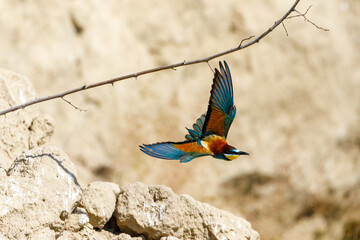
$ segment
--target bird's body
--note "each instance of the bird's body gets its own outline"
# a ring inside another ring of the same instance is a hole
[[[216,68],[211,93],[208,109],[206,115],[204,113],[193,125],[193,129],[187,129],[189,133],[184,137],[188,140],[181,142],[165,142],[139,146],[140,150],[151,156],[163,159],[167,159],[180,160],[180,162],[188,162],[197,157],[210,155],[216,158],[230,161],[235,159],[241,155],[248,155],[248,153],[239,150],[227,143],[226,138],[231,124],[236,114],[236,108],[234,104],[232,82],[230,71],[226,62],[224,62],[225,68],[223,66],[221,62],[219,62],[221,74]]]

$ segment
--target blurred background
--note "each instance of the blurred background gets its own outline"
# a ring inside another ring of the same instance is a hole
[[[163,141],[183,141],[186,133],[185,127],[190,127],[201,114],[206,112],[213,75],[207,64],[200,64],[152,74],[83,92],[65,98],[86,112],[78,111],[62,100],[55,100],[38,105],[41,112],[51,115],[57,122],[51,144],[62,148],[76,165],[82,187],[94,180],[113,181],[123,186],[138,181],[148,184],[165,184],[179,194],[186,193],[198,199],[246,218],[264,239],[336,239],[349,240],[360,239],[360,1],[354,0],[343,1],[303,0],[296,9],[302,12],[312,5],[307,17],[330,32],[321,31],[300,17],[285,21],[288,37],[281,25],[258,44],[244,50],[210,61],[211,67],[217,67],[220,60],[227,60],[232,73],[237,114],[228,136],[228,142],[251,155],[229,162],[203,157],[186,164],[152,158],[139,151],[139,144]],[[88,0],[58,1],[0,0],[0,67],[12,70],[28,77],[34,86],[39,98],[80,86],[163,65],[202,58],[237,46],[243,38],[261,34],[288,10],[294,1],[277,0],[173,1],[149,0],[145,1],[115,0],[104,1]]]

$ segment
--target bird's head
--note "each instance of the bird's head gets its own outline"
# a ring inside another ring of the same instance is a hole
[[[239,150],[233,147],[229,147],[231,148],[226,149],[223,153],[225,159],[229,161],[231,161],[237,158],[241,155],[249,155],[249,153],[242,151]]]

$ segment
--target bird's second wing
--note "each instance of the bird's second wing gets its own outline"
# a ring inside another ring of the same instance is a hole
[[[165,142],[146,145],[145,144],[140,146],[140,150],[150,156],[163,159],[176,160],[180,160],[181,163],[188,162],[197,157],[208,155],[210,155],[209,151],[205,148],[200,145],[195,141],[186,141],[182,142],[177,142],[179,143],[171,142]]]
[[[226,138],[230,127],[232,122],[235,117],[236,113],[236,108],[234,105],[232,80],[230,70],[226,62],[224,61],[225,69],[221,62],[219,62],[220,68],[220,73],[216,68],[215,71],[214,77],[208,109],[206,116],[204,125],[202,129],[202,135],[215,134]]]
[[[194,141],[200,139],[202,135],[202,131],[205,120],[205,114],[202,114],[196,121],[193,125],[193,129],[185,128],[188,130],[189,134],[187,134],[186,133],[185,138],[190,141]]]

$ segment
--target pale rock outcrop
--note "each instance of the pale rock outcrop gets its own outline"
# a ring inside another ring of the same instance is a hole
[[[140,236],[141,237],[132,237],[129,235],[124,233],[116,234],[113,233],[108,231],[102,230],[94,230],[91,225],[86,225],[82,230],[77,232],[69,231],[66,230],[61,232],[60,236],[56,239],[61,240],[70,240],[68,239],[75,240],[91,239],[94,240],[146,240],[146,239]]]
[[[125,233],[121,233],[120,235],[119,233],[119,240],[131,240],[132,239],[131,236]]]
[[[84,207],[88,213],[91,225],[97,228],[103,228],[105,224],[109,221],[115,209],[116,201],[118,194],[119,196],[120,189],[118,185],[114,183],[106,182],[92,182],[84,189],[81,201],[81,203]]]
[[[61,215],[66,216],[71,213],[79,200],[81,196],[81,188],[76,179],[76,170],[74,165],[69,160],[66,154],[56,147],[39,147],[28,151],[18,157],[11,166],[6,176],[2,176],[0,180],[0,229],[9,239],[19,238],[23,238],[37,230],[44,228],[48,228],[58,231],[63,227],[64,223],[61,218]]]
[[[141,234],[150,239],[159,239],[163,237],[172,236],[182,239],[222,239],[255,240],[259,239],[258,233],[252,229],[250,223],[225,211],[220,210],[207,204],[199,202],[187,195],[176,195],[170,188],[163,186],[147,186],[141,183],[136,183],[121,189],[118,199],[115,214],[119,228],[123,231],[134,234]]]
[[[89,217],[85,209],[80,207],[77,207],[65,220],[65,228],[63,229],[68,230],[73,232],[77,232],[81,230],[85,225],[89,223]]]
[[[171,236],[167,236],[169,237],[163,237],[159,239],[161,240],[179,240],[179,238]]]
[[[43,145],[49,141],[54,131],[54,120],[48,115],[40,114],[36,109],[36,107],[28,107],[28,108],[7,114],[6,116],[0,116],[0,168],[8,169],[16,157],[23,152],[32,148]],[[35,99],[35,92],[31,84],[27,78],[11,71],[3,69],[0,69],[0,111],[26,102]]]
[[[27,238],[30,240],[47,240],[54,239],[56,238],[55,231],[51,229],[48,227],[44,228],[43,228],[37,231],[35,231]]]

